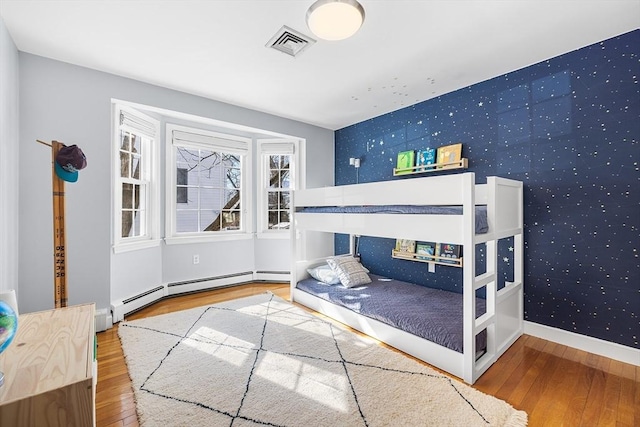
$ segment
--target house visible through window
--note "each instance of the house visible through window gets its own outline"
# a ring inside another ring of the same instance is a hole
[[[168,160],[168,170],[175,171],[175,176],[170,177],[172,184],[171,198],[173,207],[168,217],[171,236],[203,235],[214,232],[233,232],[244,231],[243,218],[244,187],[243,166],[248,153],[249,140],[245,138],[238,138],[197,129],[168,125],[168,134],[171,138],[171,145]]]

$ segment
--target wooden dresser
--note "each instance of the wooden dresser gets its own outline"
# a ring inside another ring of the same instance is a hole
[[[97,366],[95,354],[95,304],[86,304],[20,315],[17,334],[13,342],[0,356],[0,371],[4,372],[6,382],[0,388],[0,426],[29,426],[46,427],[50,426],[81,427],[95,426],[95,391],[97,379]]]

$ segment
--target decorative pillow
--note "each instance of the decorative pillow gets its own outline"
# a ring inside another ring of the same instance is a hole
[[[338,276],[342,285],[349,288],[369,283],[371,283],[371,280],[364,268],[356,259],[350,256],[346,257],[338,257],[330,258],[326,261],[329,265]]]
[[[340,279],[337,274],[328,264],[324,264],[313,268],[307,269],[307,272],[315,279],[319,281],[328,285],[333,285],[341,283]]]
[[[356,259],[356,261],[360,262],[360,258],[354,258],[353,255],[349,253],[350,254],[347,254],[337,255],[332,258],[339,258],[350,257]],[[368,273],[370,272],[364,265],[360,264],[360,265],[365,272]]]

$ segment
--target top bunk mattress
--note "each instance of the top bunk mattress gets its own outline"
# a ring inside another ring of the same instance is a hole
[[[368,205],[366,206],[323,206],[299,208],[295,213],[328,213],[351,214],[401,214],[444,215],[462,215],[463,211],[462,206],[445,206],[411,205]],[[475,213],[475,234],[483,234],[488,232],[487,210],[487,206],[476,206]]]
[[[297,283],[297,288],[329,302],[342,306],[360,314],[374,319],[458,352],[463,353],[463,295],[382,277],[370,273],[371,284],[349,288],[339,285],[328,285],[310,277]],[[476,349],[480,351],[486,348],[486,332],[476,336]],[[476,298],[476,313],[485,313],[485,299]]]

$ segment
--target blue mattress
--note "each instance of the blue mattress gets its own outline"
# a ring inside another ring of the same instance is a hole
[[[431,206],[409,205],[371,205],[367,206],[335,206],[307,207],[299,209],[296,213],[344,213],[348,214],[352,213],[379,214],[427,214],[450,215],[461,215],[463,211],[461,206]],[[476,222],[475,233],[478,234],[488,233],[487,210],[486,206],[476,206],[475,217]]]
[[[300,281],[297,285],[298,289],[335,304],[342,306],[362,315],[372,318],[460,353],[463,352],[463,295],[400,281],[388,279],[370,273],[372,283],[354,288],[346,288],[341,285],[328,285],[311,278]],[[486,331],[476,336],[476,349],[479,353],[486,348]],[[485,299],[476,298],[476,311],[481,314],[485,312]]]

